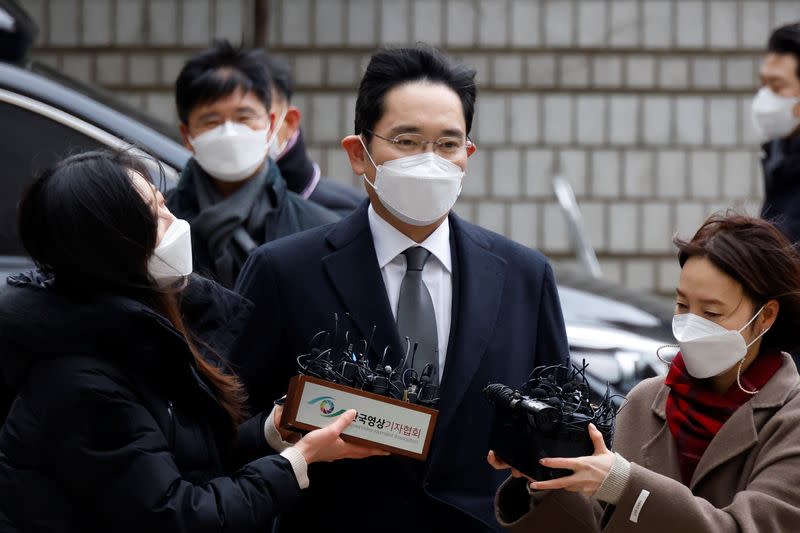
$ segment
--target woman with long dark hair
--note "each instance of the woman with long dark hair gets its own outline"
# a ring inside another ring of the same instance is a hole
[[[312,462],[365,457],[379,452],[343,442],[338,435],[354,418],[351,410],[327,428],[311,432],[277,456],[268,446],[265,434],[271,421],[264,413],[248,418],[244,390],[235,375],[224,368],[225,353],[250,311],[251,303],[209,281],[191,275],[191,248],[188,224],[169,213],[160,192],[152,185],[144,160],[125,153],[94,152],[70,157],[43,173],[25,193],[18,211],[22,243],[40,270],[12,277],[0,291],[0,381],[14,399],[0,433],[0,512],[23,531],[267,531],[274,516],[294,503],[307,483],[307,465]]]
[[[800,376],[788,352],[800,346],[800,254],[773,225],[762,220],[734,214],[710,217],[689,241],[676,239],[681,269],[672,328],[680,348],[665,377],[650,378],[633,388],[618,416],[613,453],[606,448],[601,433],[593,426],[588,430],[596,451],[589,457],[541,459],[544,466],[572,470],[572,475],[547,481],[524,479],[518,471],[500,489],[497,500],[497,519],[513,531],[612,532],[750,533],[796,531],[800,523]],[[488,459],[495,468],[508,468],[491,452]]]

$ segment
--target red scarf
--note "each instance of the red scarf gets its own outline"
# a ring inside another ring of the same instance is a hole
[[[670,390],[666,403],[666,420],[677,446],[679,465],[684,484],[688,485],[701,458],[711,441],[731,415],[752,397],[734,384],[722,395],[710,390],[707,381],[689,376],[680,352],[674,359],[665,381]],[[779,351],[760,354],[741,375],[742,386],[748,390],[760,390],[783,364],[783,357]]]

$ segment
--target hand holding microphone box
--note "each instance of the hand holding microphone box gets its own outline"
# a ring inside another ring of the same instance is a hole
[[[584,375],[586,364],[581,369],[556,365],[536,368],[525,385],[516,390],[501,384],[490,384],[484,390],[484,394],[495,410],[490,445],[496,456],[513,468],[532,479],[543,480],[562,477],[571,473],[567,470],[546,468],[539,463],[540,459],[554,457],[578,457],[592,455],[594,447],[588,432],[589,424],[594,424],[601,433],[608,448],[612,444],[615,422],[615,410],[608,393],[597,406],[590,401],[589,388]]]

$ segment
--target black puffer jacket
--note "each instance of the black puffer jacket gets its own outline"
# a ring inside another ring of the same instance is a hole
[[[14,399],[0,434],[0,514],[22,531],[268,531],[273,516],[299,499],[299,486],[287,459],[270,454],[263,435],[264,414],[253,418],[234,432],[228,417],[197,372],[186,343],[168,321],[148,307],[128,298],[105,296],[78,302],[67,298],[38,276],[24,275],[0,289],[0,369],[2,384]],[[206,344],[222,357],[250,309],[250,303],[213,283],[196,276],[185,290],[182,309],[187,322]]]

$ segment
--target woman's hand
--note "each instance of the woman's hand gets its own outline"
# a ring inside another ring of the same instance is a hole
[[[308,464],[319,462],[328,462],[343,459],[359,459],[374,456],[385,456],[390,454],[380,449],[344,442],[339,435],[353,422],[357,413],[355,410],[348,410],[327,427],[310,432],[298,441],[294,446],[303,456]]]
[[[517,478],[522,478],[524,477],[532,481],[534,481],[516,469],[513,468],[509,465],[498,458],[494,452],[490,450],[487,457],[487,460],[492,467],[498,470],[502,470],[511,469],[511,473],[512,477]]]
[[[573,471],[572,475],[546,481],[535,481],[531,484],[531,488],[537,490],[545,490],[562,489],[572,492],[577,492],[589,497],[594,495],[612,468],[615,458],[614,454],[606,447],[601,433],[593,424],[589,424],[589,434],[594,446],[594,455],[575,458],[546,458],[540,460],[540,464],[549,468],[568,469]]]
[[[275,405],[273,409],[273,420],[274,426],[283,441],[293,444],[297,443],[302,437],[301,433],[281,428],[280,424],[283,410],[283,405]]]

